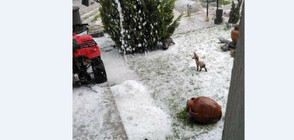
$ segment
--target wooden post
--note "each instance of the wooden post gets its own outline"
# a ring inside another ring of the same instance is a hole
[[[238,36],[236,51],[234,63],[233,67],[229,92],[227,106],[225,117],[224,130],[223,128],[222,140],[244,140],[244,40],[244,25],[245,21],[244,12],[245,11],[244,6],[246,4],[243,4],[242,16],[240,21],[239,38]]]
[[[207,19],[208,17],[208,2],[209,4],[208,0],[207,1]]]

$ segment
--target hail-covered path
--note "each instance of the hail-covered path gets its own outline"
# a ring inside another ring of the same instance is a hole
[[[122,127],[127,135],[128,139],[134,140],[146,138],[150,140],[155,139],[199,139],[220,140],[222,133],[229,86],[233,60],[229,53],[221,51],[218,38],[230,39],[230,30],[224,30],[225,25],[214,25],[209,22],[198,20],[196,13],[192,13],[192,17],[184,17],[181,21],[179,28],[172,37],[176,44],[172,46],[167,50],[157,50],[143,54],[127,55],[123,57],[116,48],[113,48],[114,43],[107,34],[99,38],[94,38],[101,50],[102,59],[105,65],[108,80],[109,90],[107,84],[98,84],[73,89],[73,135],[75,140],[86,139],[111,139],[118,134],[120,139],[125,139],[121,134],[125,133],[120,129],[114,129],[112,125],[122,123]],[[218,102],[222,108],[223,115],[221,120],[215,124],[207,125],[199,125],[190,123],[184,111],[186,102],[190,97],[207,96]],[[196,71],[195,59],[192,59],[193,51],[197,53],[201,61],[205,61],[208,72],[200,72]],[[116,112],[113,116],[110,112]],[[194,21],[196,26],[192,26]]]

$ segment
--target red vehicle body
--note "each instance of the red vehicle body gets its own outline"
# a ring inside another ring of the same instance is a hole
[[[94,81],[97,83],[102,83],[107,81],[106,71],[105,70],[103,62],[101,59],[101,53],[99,47],[95,41],[93,40],[92,36],[87,34],[85,35],[77,35],[73,32],[73,79],[74,85],[78,85],[87,84],[91,82],[94,76]]]
[[[91,59],[97,57],[101,55],[101,53],[98,45],[94,42],[93,43],[93,39],[91,35],[85,34],[87,35],[81,35],[83,36],[75,35],[73,32],[73,40],[74,38],[81,47],[80,49],[74,51],[73,53],[73,57],[83,56],[87,56],[87,58]],[[80,45],[83,44],[82,46]]]

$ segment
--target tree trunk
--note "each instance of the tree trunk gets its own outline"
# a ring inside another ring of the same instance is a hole
[[[244,3],[243,5],[241,19],[240,24],[240,28],[239,35],[237,43],[235,58],[232,73],[230,86],[228,98],[227,107],[225,117],[224,130],[223,128],[222,140],[244,140],[244,40],[244,24],[245,20],[244,13],[245,9],[244,8]]]

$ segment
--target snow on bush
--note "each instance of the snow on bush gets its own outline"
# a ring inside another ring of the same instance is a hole
[[[171,135],[171,123],[169,118],[167,114],[154,104],[149,92],[145,86],[138,82],[133,80],[128,80],[121,84],[111,87],[112,92],[115,98],[116,104],[124,125],[127,135],[130,140],[142,140],[146,138],[151,140],[156,139],[165,139],[167,135]]]
[[[130,0],[100,0],[101,8],[100,10],[102,22],[105,28],[105,32],[109,34],[115,43],[122,51],[124,53],[146,52],[148,50],[158,48],[157,43],[163,42],[166,39],[170,37],[178,26],[181,16],[178,16],[175,20],[173,12],[175,0],[149,0],[145,1],[137,0],[138,1]]]

